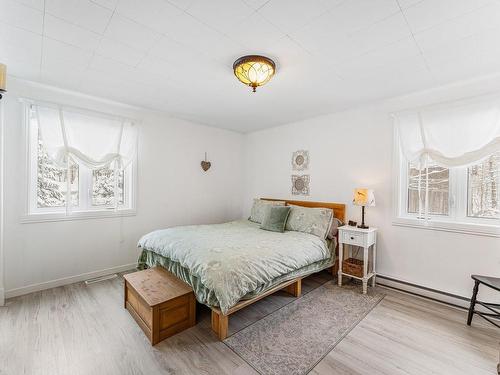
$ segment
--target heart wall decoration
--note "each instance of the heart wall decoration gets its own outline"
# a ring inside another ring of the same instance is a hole
[[[211,162],[207,161],[207,154],[205,151],[205,160],[203,161],[201,161],[201,166],[204,172],[208,171],[208,168],[209,170],[211,166]]]

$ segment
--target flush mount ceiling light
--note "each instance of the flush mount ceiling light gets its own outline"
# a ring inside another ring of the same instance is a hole
[[[240,82],[253,88],[253,92],[255,92],[257,87],[264,85],[273,77],[276,69],[274,61],[264,56],[254,55],[248,55],[239,58],[234,62],[233,67],[234,73]]]

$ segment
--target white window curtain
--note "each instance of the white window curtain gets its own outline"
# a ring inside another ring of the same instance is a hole
[[[38,103],[33,104],[38,124],[41,140],[50,159],[61,168],[67,168],[69,177],[70,158],[85,165],[89,168],[94,169],[106,167],[114,169],[115,210],[118,208],[118,170],[126,168],[134,159],[137,148],[137,128],[132,121],[124,119],[86,111]],[[70,179],[66,178],[68,182],[66,206],[67,215],[71,211],[70,186]]]
[[[469,165],[477,162],[500,150],[500,98],[489,97],[424,108],[418,110],[401,112],[393,115],[402,153],[407,162],[411,162],[420,169],[418,184],[419,198],[419,217],[429,221],[428,204],[428,166],[430,162],[449,168]],[[424,170],[426,178],[422,179],[422,170]]]
[[[109,166],[119,168],[125,168],[133,159],[135,155],[137,142],[137,128],[130,120],[69,109],[36,104],[35,109],[40,131],[40,135],[45,148],[50,158],[60,167],[66,167],[69,156],[93,169]]]
[[[470,101],[466,103],[462,102],[454,104],[400,113],[394,115],[403,154],[407,160],[421,166],[431,160],[437,164],[450,168],[475,163],[499,150],[500,150],[500,98],[495,99]]]

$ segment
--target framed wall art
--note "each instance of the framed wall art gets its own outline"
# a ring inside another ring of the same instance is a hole
[[[309,186],[310,180],[310,176],[308,175],[293,175],[291,176],[292,188],[292,195],[309,195],[310,191]]]
[[[297,171],[306,170],[309,168],[309,161],[310,163],[309,152],[306,150],[298,150],[292,153],[292,168]]]

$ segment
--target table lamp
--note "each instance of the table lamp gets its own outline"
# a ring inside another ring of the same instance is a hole
[[[354,191],[353,200],[353,204],[358,206],[362,206],[362,224],[357,227],[363,229],[368,229],[369,227],[365,225],[364,219],[365,215],[365,206],[375,206],[375,202],[374,191],[370,189],[362,188],[355,188]]]

